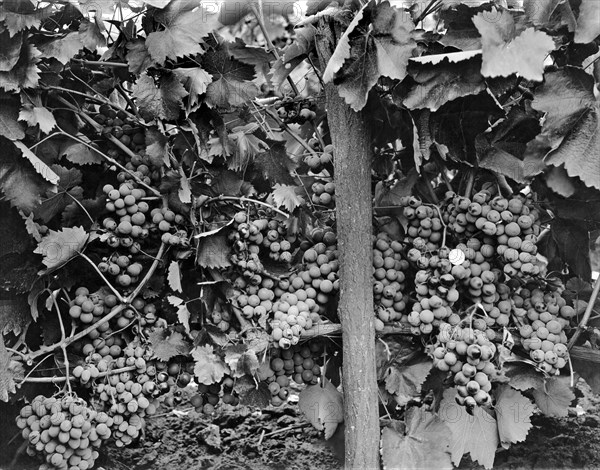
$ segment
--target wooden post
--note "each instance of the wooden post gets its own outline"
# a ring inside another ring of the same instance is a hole
[[[372,282],[372,213],[371,174],[372,152],[370,127],[364,113],[353,111],[339,95],[337,88],[332,82],[325,85],[327,116],[334,152],[338,251],[340,258],[340,298],[338,311],[342,327],[343,355],[343,380],[345,428],[345,469],[379,470],[379,445],[380,437],[375,352],[375,335]],[[321,68],[324,69],[336,45],[334,26],[321,21],[316,39]]]

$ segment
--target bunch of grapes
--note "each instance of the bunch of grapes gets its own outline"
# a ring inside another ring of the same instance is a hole
[[[373,286],[375,309],[377,315],[376,328],[379,332],[387,322],[400,320],[406,308],[406,300],[403,293],[406,287],[405,282],[405,273],[409,266],[407,261],[403,259],[403,246],[400,242],[391,239],[387,233],[379,232],[376,236],[373,243]]]
[[[513,296],[513,302],[516,308],[520,307],[526,312],[526,316],[521,318],[523,324],[519,329],[523,347],[541,370],[549,374],[554,374],[567,365],[568,357],[567,338],[565,330],[569,327],[570,321],[576,314],[575,309],[567,304],[566,300],[557,292],[545,292],[538,288],[531,290],[522,287],[517,295]]]
[[[309,144],[317,152],[316,154],[310,153],[304,157],[304,161],[312,172],[316,174],[321,173],[326,167],[329,168],[333,164],[334,158],[334,146],[331,144],[326,145],[323,149],[319,148],[322,147],[317,139],[310,139]]]
[[[100,272],[108,274],[114,277],[116,284],[122,287],[128,287],[137,283],[143,270],[143,266],[141,262],[137,261],[133,261],[131,255],[121,255],[118,253],[114,253],[109,257],[104,257],[98,265]]]
[[[335,208],[335,183],[332,181],[324,183],[317,181],[311,187],[313,193],[311,199],[314,204],[324,206],[328,208]]]
[[[405,236],[404,242],[411,245],[415,239],[419,239],[423,241],[421,248],[431,252],[439,248],[442,244],[445,224],[438,209],[431,205],[425,204],[417,197],[412,196],[410,197],[403,197],[400,202],[401,206],[404,206],[403,214],[408,220],[408,225]]]
[[[221,400],[220,396],[222,387],[223,386],[228,392],[223,394],[223,401],[227,400],[228,404],[235,405],[239,403],[239,398],[232,393],[233,385],[233,379],[226,377],[222,383],[214,383],[210,385],[206,385],[201,382],[198,386],[198,393],[194,395],[190,398],[190,402],[197,412],[201,412],[208,415],[212,415],[215,411],[215,408]]]
[[[489,394],[492,388],[491,379],[497,375],[497,369],[492,361],[497,351],[496,345],[491,341],[486,333],[485,322],[481,326],[482,330],[470,326],[464,327],[443,322],[440,326],[437,346],[433,349],[434,366],[444,372],[449,372],[453,374],[453,380],[458,392],[456,399],[459,404],[465,406],[469,412],[472,412],[475,406],[483,406],[491,404],[491,398]]]
[[[92,116],[95,121],[103,126],[102,134],[107,135],[111,135],[118,139],[125,146],[136,152],[145,149],[146,144],[144,128],[137,126],[137,123],[131,120],[126,112],[120,110],[116,110],[108,104],[103,104],[98,108],[98,112]]]
[[[111,428],[114,424],[112,418],[105,413],[96,411],[88,406],[84,400],[75,396],[67,395],[59,399],[55,397],[46,397],[39,395],[32,400],[31,404],[23,407],[16,419],[17,426],[22,430],[22,435],[28,444],[27,453],[31,456],[39,455],[43,457],[45,463],[39,466],[40,470],[92,469],[99,455],[97,450],[103,442],[111,437]]]
[[[316,116],[314,109],[316,109],[316,104],[313,100],[306,98],[294,98],[290,96],[286,96],[280,100],[275,101],[273,105],[278,116],[285,124],[302,124],[308,121],[314,120]]]

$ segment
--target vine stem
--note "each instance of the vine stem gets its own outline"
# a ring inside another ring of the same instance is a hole
[[[65,193],[84,211],[84,212],[87,216],[91,222],[93,224],[94,224],[94,220],[91,216],[87,210],[77,198],[76,198],[68,192]]]
[[[581,333],[586,326],[591,316],[594,306],[596,300],[600,291],[600,276],[595,282],[593,290],[587,306],[582,319],[576,330],[574,334],[571,338],[568,344],[568,349],[571,350],[575,344]]]
[[[54,383],[69,382],[76,379],[76,377],[68,375],[69,376],[53,377],[40,377],[28,378],[24,379],[21,383]],[[118,369],[114,369],[107,371],[99,373],[96,378],[100,378],[125,372],[131,371],[137,368],[134,366],[128,366]]]
[[[262,32],[266,42],[267,48],[274,56],[278,60],[281,58],[276,48],[272,42],[268,31],[265,24],[262,5],[262,1],[258,1],[258,6],[255,2],[251,2],[250,5],[251,10],[256,18],[259,26]],[[295,95],[299,96],[300,94],[295,83],[294,83],[292,79],[288,74],[287,80]]]
[[[304,148],[311,154],[316,156],[317,154],[313,148],[301,137],[279,118],[275,113],[268,109],[264,108],[265,113],[275,120],[286,132]]]
[[[66,332],[64,327],[64,323],[62,318],[60,309],[56,300],[56,296],[51,292],[53,302],[58,318],[60,326],[61,332],[61,339],[63,355],[65,364],[65,375],[68,376],[70,375],[70,365],[66,348],[65,344],[66,336]],[[67,389],[69,393],[73,393],[72,392],[70,381],[66,381]]]
[[[116,68],[127,68],[129,64],[123,63],[106,61],[90,61],[82,59],[71,59],[71,60],[90,66],[104,66]]]
[[[144,187],[157,196],[160,196],[160,192],[145,183],[137,176],[114,159],[105,154],[84,141],[70,134],[59,128],[62,134],[84,145],[100,155],[108,161],[130,175],[136,182]],[[92,119],[84,112],[81,111],[63,98],[59,96],[57,99],[73,112],[74,112],[94,128],[100,135],[102,131],[102,126]],[[126,147],[117,139],[111,135],[107,137],[111,142],[116,145],[128,155],[132,158],[135,154],[130,149]]]
[[[464,193],[464,197],[469,198],[470,198],[475,178],[475,172],[470,170],[469,169],[467,182]]]
[[[226,196],[218,196],[209,199],[204,202],[204,204],[208,204],[212,202],[228,200],[244,202],[252,203],[264,206],[269,208],[280,214],[285,217],[289,219],[290,215],[284,212],[265,202],[244,197]]]
[[[86,260],[90,265],[97,273],[101,277],[105,283],[117,298],[122,304],[125,300],[115,287],[108,280],[104,275],[98,268],[94,262],[86,255],[82,252],[78,252],[79,256]]]
[[[137,296],[154,273],[162,259],[164,253],[167,245],[163,242],[160,246],[159,250],[151,266],[147,272],[145,276],[135,289],[125,300],[127,304],[131,303]]]

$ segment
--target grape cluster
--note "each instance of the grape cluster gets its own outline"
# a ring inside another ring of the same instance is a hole
[[[316,106],[312,100],[304,98],[294,98],[290,96],[285,97],[276,101],[273,105],[278,116],[285,124],[302,124],[308,121],[312,121],[317,116],[314,110]]]
[[[466,238],[470,238],[477,234],[486,246],[490,246],[494,248],[502,263],[504,272],[510,277],[518,277],[524,279],[529,279],[539,274],[540,269],[535,256],[537,252],[537,237],[540,232],[539,212],[533,208],[533,203],[531,199],[521,195],[508,199],[501,196],[492,197],[489,190],[481,190],[473,196],[472,200],[465,197],[454,196],[446,209],[448,216],[447,222],[455,233]]]
[[[313,193],[311,199],[314,204],[324,206],[328,208],[335,208],[335,183],[332,181],[324,183],[318,181],[313,183],[311,187]]]
[[[239,398],[232,393],[233,385],[233,381],[230,377],[226,377],[222,383],[214,383],[210,385],[206,385],[201,383],[198,386],[198,393],[194,395],[190,398],[190,402],[197,412],[201,412],[208,415],[212,415],[215,411],[215,408],[221,400],[220,396],[222,387],[224,387],[227,391],[223,396],[223,401],[227,400],[228,404],[235,405],[239,403]]]
[[[98,268],[102,273],[106,273],[114,277],[116,284],[122,287],[128,287],[137,283],[143,270],[143,266],[141,262],[137,261],[132,261],[132,255],[121,255],[118,253],[114,253],[109,257],[103,257],[102,261],[98,264]]]
[[[570,320],[576,315],[573,307],[568,305],[563,297],[556,292],[545,292],[540,289],[532,289],[522,288],[517,295],[513,296],[514,308],[523,308],[526,312],[526,317],[522,317],[523,324],[519,329],[523,347],[529,354],[532,360],[537,363],[539,368],[550,375],[556,373],[566,365],[568,360],[567,338],[565,330],[569,326]]]
[[[320,173],[324,168],[332,165],[334,160],[334,146],[331,144],[326,145],[321,151],[321,145],[317,139],[311,139],[308,144],[318,153],[310,153],[304,157],[304,161],[312,172],[316,174]]]
[[[417,197],[412,196],[410,197],[403,197],[400,202],[403,207],[403,214],[408,221],[408,225],[404,241],[408,244],[411,245],[415,239],[422,240],[420,248],[430,252],[439,249],[443,240],[444,226],[445,225],[440,213],[434,206],[425,204]]]
[[[387,233],[379,232],[376,236],[373,243],[373,287],[375,310],[377,315],[376,330],[383,330],[384,323],[400,320],[406,308],[406,301],[404,297],[405,287],[405,273],[409,266],[407,261],[403,259],[403,246],[400,242],[391,239]]]
[[[440,331],[438,335],[438,344],[433,351],[434,365],[439,370],[452,373],[458,394],[456,399],[459,404],[465,406],[471,413],[476,405],[483,406],[491,404],[491,398],[489,394],[492,388],[491,379],[497,375],[497,369],[492,361],[497,351],[496,345],[489,339],[485,331],[486,325],[482,324],[483,330],[470,327],[453,326],[445,322],[440,325]]]
[[[88,406],[84,400],[68,394],[60,399],[53,397],[46,398],[40,394],[34,398],[30,404],[23,407],[16,419],[17,426],[22,430],[22,436],[28,442],[27,453],[31,456],[39,455],[43,456],[45,463],[39,466],[40,470],[69,470],[78,469],[85,470],[93,468],[95,461],[99,455],[96,449],[100,447],[102,443],[111,437],[111,429],[114,425],[113,419],[104,412],[98,412]]]
[[[118,139],[124,145],[135,151],[139,151],[146,148],[145,133],[143,128],[137,126],[135,122],[129,119],[128,114],[123,111],[118,111],[106,103],[98,107],[98,112],[93,117],[94,121],[103,126],[102,134],[111,135]]]

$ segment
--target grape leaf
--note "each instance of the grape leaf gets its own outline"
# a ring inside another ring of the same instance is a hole
[[[265,382],[260,382],[256,384],[253,378],[249,376],[244,376],[235,380],[234,390],[238,395],[240,399],[240,404],[259,408],[263,409],[269,406],[271,399],[271,395],[268,386]]]
[[[284,48],[281,53],[280,58],[275,61],[269,73],[273,86],[276,88],[280,87],[284,80],[295,70],[297,66],[305,60],[310,52],[314,49],[314,43],[316,27],[311,26],[295,29],[295,38],[293,42]]]
[[[557,167],[563,166],[567,174],[572,177],[577,177],[589,187],[600,189],[600,168],[597,164],[600,154],[600,108],[597,104],[587,112],[574,126],[557,149],[549,153],[545,160],[547,164]]]
[[[481,407],[475,407],[471,416],[463,406],[458,405],[455,401],[456,389],[447,389],[440,404],[439,413],[441,420],[445,422],[451,433],[451,442],[450,446],[452,457],[452,462],[458,467],[463,455],[468,452],[473,460],[482,465],[487,469],[492,469],[499,441],[498,431],[496,420]]]
[[[529,431],[532,426],[530,419],[534,412],[535,408],[529,399],[522,395],[519,391],[515,390],[508,385],[500,385],[496,392],[496,403],[495,408],[498,427],[498,431],[501,443],[504,448],[508,448],[510,444],[520,442],[525,440]]]
[[[546,380],[542,388],[533,389],[533,396],[536,404],[545,415],[557,417],[564,417],[568,416],[568,407],[575,398],[574,394],[568,385],[563,381],[558,378],[554,377]]]
[[[6,91],[18,91],[24,88],[33,88],[37,86],[40,77],[37,65],[41,54],[37,49],[24,38],[19,58],[15,66],[9,71],[4,71],[0,72],[0,87]]]
[[[558,167],[552,167],[546,174],[546,185],[556,193],[566,198],[573,196],[577,190],[574,180],[570,178],[563,166]]]
[[[80,42],[84,45],[83,46],[91,51],[95,51],[99,47],[106,47],[106,39],[101,32],[99,27],[97,23],[87,20],[83,20],[80,24],[78,33]]]
[[[579,8],[579,16],[577,22],[577,28],[575,34],[574,41],[577,43],[588,43],[594,41],[594,39],[600,35],[600,3],[596,0],[581,0],[581,4]]]
[[[472,57],[456,62],[452,61],[451,56],[461,53],[446,54],[440,63],[433,64],[410,60],[407,73],[415,80],[416,84],[403,100],[404,105],[410,109],[420,109],[425,108],[436,111],[446,103],[460,97],[479,93],[485,89],[486,85],[480,72],[481,68],[481,57]]]
[[[24,125],[18,122],[19,110],[19,106],[16,97],[7,94],[3,92],[0,92],[0,135],[10,140],[14,141],[22,139],[25,137]]]
[[[546,57],[555,47],[554,41],[546,33],[529,28],[516,37],[514,20],[511,12],[507,10],[497,11],[494,7],[491,13],[480,13],[473,18],[473,22],[479,31],[482,37],[483,60],[481,72],[485,77],[506,77],[515,73],[528,80],[543,81],[544,61]],[[494,21],[490,21],[489,15],[494,16]]]
[[[225,375],[231,373],[228,367],[220,357],[214,354],[212,346],[207,345],[205,346],[198,346],[193,349],[191,354],[195,361],[194,372],[196,378],[198,382],[206,385],[210,385],[214,383],[219,383]]]
[[[41,23],[41,21],[51,16],[53,9],[51,5],[41,8],[33,5],[30,1],[21,1],[12,3],[10,7],[5,2],[5,6],[0,6],[0,21],[3,21],[12,37],[20,31],[32,28],[37,28]]]
[[[196,110],[200,101],[199,97],[206,92],[208,84],[210,84],[213,80],[212,76],[199,66],[194,68],[179,68],[172,70],[183,84],[189,96],[186,110],[188,114]]]
[[[266,139],[266,142],[269,147],[267,151],[260,153],[255,157],[254,163],[264,177],[273,183],[290,184],[296,184],[296,182],[290,173],[297,168],[298,164],[292,160],[286,151],[285,142]]]
[[[181,333],[175,331],[170,333],[163,328],[157,328],[148,335],[148,341],[152,347],[153,353],[153,357],[163,362],[167,362],[172,358],[179,355],[187,355],[190,351],[190,347]]]
[[[79,165],[98,164],[103,162],[103,157],[97,152],[91,149],[87,146],[81,143],[72,141],[64,141],[59,150],[59,154],[71,162]],[[88,140],[87,137],[81,140]]]
[[[399,405],[403,406],[421,393],[421,387],[427,378],[432,368],[433,364],[430,358],[426,357],[419,357],[399,366],[394,364],[389,369],[387,377],[385,379],[385,387],[388,392],[394,395],[394,399]]]
[[[153,32],[147,35],[146,46],[151,56],[158,64],[163,65],[167,58],[175,60],[176,58],[204,52],[201,46],[202,38],[215,29],[215,23],[211,22],[202,8],[198,8],[198,2],[194,0],[180,0],[170,3],[165,9],[154,14],[154,20],[163,25],[165,30]]]
[[[20,141],[14,141],[13,143],[22,153],[23,157],[29,160],[36,172],[42,176],[47,181],[54,185],[58,183],[59,179],[58,175],[25,145]]]
[[[167,296],[167,301],[172,305],[178,309],[177,314],[178,320],[185,328],[188,333],[190,332],[190,327],[189,323],[191,314],[187,307],[186,302],[182,299],[172,295]],[[173,263],[177,263],[176,261],[172,261],[171,266]]]
[[[350,36],[363,18],[365,9],[370,5],[371,1],[365,3],[359,11],[354,16],[352,20],[337,43],[336,47],[328,62],[322,77],[324,82],[327,83],[333,80],[335,75],[343,66],[345,61],[349,58],[351,53]]]
[[[169,286],[172,290],[178,292],[182,293],[181,275],[179,263],[174,259],[170,264],[168,269],[168,273],[167,277]]]
[[[82,175],[81,171],[75,168],[68,169],[58,165],[53,165],[52,168],[60,178],[57,191],[48,192],[47,197],[34,211],[36,219],[41,219],[44,223],[48,223],[55,215],[61,212],[70,204],[76,200],[82,199],[83,195],[83,188],[79,185],[82,181]]]
[[[274,201],[277,207],[284,206],[288,212],[292,213],[295,209],[304,203],[303,197],[297,193],[298,186],[283,185],[276,183],[273,190],[272,195]]]
[[[71,32],[60,38],[51,40],[38,46],[42,57],[47,58],[53,58],[57,60],[63,65],[68,63],[79,51],[83,46],[78,32]]]
[[[14,155],[3,155],[0,159],[0,188],[12,206],[29,213],[39,205],[41,201],[41,195],[52,187],[38,174],[34,170],[31,166],[22,164],[21,159],[17,159]]]
[[[416,48],[416,43],[413,38],[414,22],[402,9],[392,7],[387,0],[377,5],[372,19],[373,35],[376,46],[379,70],[380,76],[401,80],[406,76],[408,62]]]
[[[50,230],[38,245],[34,252],[43,256],[43,264],[47,266],[47,271],[53,270],[65,264],[82,250],[89,238],[89,234],[81,227],[75,227],[71,228],[64,228],[59,231]]]
[[[155,63],[148,51],[144,40],[139,39],[135,39],[127,42],[126,47],[127,48],[126,59],[129,71],[137,75],[145,71]]]
[[[231,263],[229,259],[231,248],[227,241],[226,236],[221,234],[205,237],[200,241],[196,260],[197,264],[203,267],[216,268],[225,268],[231,266]]]
[[[316,429],[320,431],[324,430],[325,439],[329,439],[334,433],[337,428],[338,424],[343,422],[344,418],[343,399],[342,394],[325,378],[323,378],[323,386],[319,385],[309,385],[300,392],[298,404],[299,408],[307,419]]]
[[[150,121],[156,118],[169,120],[173,120],[177,118],[183,106],[182,99],[188,94],[183,86],[174,74],[166,74],[161,76],[157,81],[147,74],[143,74],[137,81],[133,89],[133,95],[137,100],[141,115],[145,120]]]
[[[464,4],[460,4],[452,8],[442,10],[439,14],[442,21],[447,29],[445,34],[440,39],[440,43],[448,47],[453,47],[465,51],[480,51],[481,47],[481,36],[472,21],[473,14],[479,9],[476,9]]]
[[[521,391],[532,389],[538,389],[544,386],[544,379],[542,374],[530,365],[521,363],[507,363],[503,366],[506,369],[505,374],[510,380],[511,387]]]
[[[32,318],[26,296],[24,297],[19,296],[13,299],[4,300],[0,300],[0,334],[5,335],[11,333],[18,336],[31,322]]]
[[[228,158],[228,168],[237,171],[245,171],[250,161],[252,161],[257,154],[262,151],[268,151],[269,147],[266,143],[254,134],[259,128],[258,123],[250,123],[243,126],[238,126],[232,129],[229,135],[229,139],[233,146],[234,153],[232,158]]]
[[[587,186],[600,188],[600,171],[594,163],[600,158],[600,151],[597,144],[598,124],[598,105],[594,96],[594,79],[582,70],[574,67],[566,67],[560,70],[546,73],[544,84],[536,88],[532,106],[535,110],[545,113],[542,132],[528,144],[526,158],[535,161],[545,158],[547,163],[556,166],[564,165],[568,175],[579,177]],[[590,150],[583,154],[577,153],[587,148]]]
[[[167,163],[169,159],[167,148],[168,139],[157,127],[153,126],[151,127],[147,127],[145,131],[145,137],[146,153],[155,166],[160,166]]]
[[[55,119],[52,113],[46,108],[42,106],[35,106],[32,104],[27,103],[23,105],[19,114],[19,120],[26,121],[29,126],[33,127],[39,124],[39,129],[46,134],[53,130],[56,125]]]
[[[600,369],[596,362],[578,357],[571,356],[574,371],[580,375],[590,387],[595,394],[600,394]]]
[[[19,59],[22,45],[23,43],[23,34],[19,33],[12,38],[9,35],[9,31],[2,31],[0,34],[0,72],[8,72],[16,65]]]
[[[419,407],[411,407],[406,412],[405,417],[406,425],[404,430],[396,429],[392,426],[388,426],[383,429],[381,439],[381,457],[385,469],[446,469],[450,470],[453,468],[449,450],[450,439],[448,427],[434,414],[426,411]]]
[[[575,18],[569,2],[562,0],[548,0],[544,2],[540,2],[536,0],[524,0],[523,5],[527,17],[531,23],[540,28],[553,29],[557,29],[566,25],[570,32],[575,31],[578,22]]]
[[[240,345],[232,345],[227,348],[225,354],[225,361],[233,374],[232,377],[237,378],[247,375],[251,376],[259,369],[259,362],[254,350],[248,349],[247,345],[242,344]]]
[[[5,346],[3,337],[0,335],[0,400],[8,403],[9,397],[9,393],[16,393],[16,385],[14,380],[17,376],[17,371],[20,364],[16,361],[12,360],[11,356]]]
[[[204,70],[212,76],[213,80],[207,87],[205,100],[208,106],[215,107],[229,108],[231,106],[239,106],[255,98],[258,94],[259,90],[256,84],[251,81],[255,78],[254,67],[232,58],[229,54],[226,45],[220,45],[215,49],[211,49],[202,56],[202,63]]]

